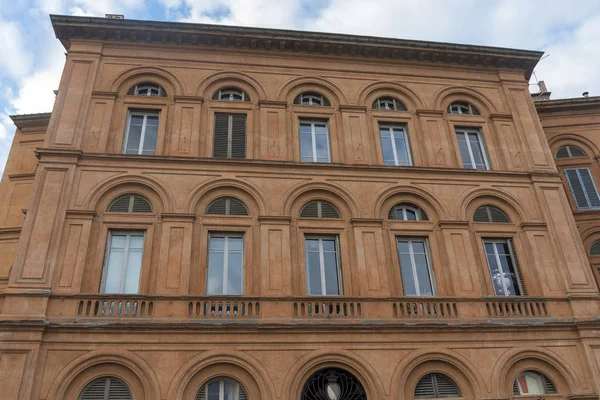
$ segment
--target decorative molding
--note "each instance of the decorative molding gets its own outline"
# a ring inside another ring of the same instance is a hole
[[[437,225],[443,228],[468,228],[471,222],[470,221],[456,220],[440,220]]]
[[[22,131],[25,132],[40,131],[38,130],[46,129],[49,123],[51,117],[51,113],[36,113],[38,114],[33,114],[11,115],[10,117],[15,125]]]
[[[93,98],[97,98],[112,99],[113,100],[117,98],[117,92],[103,91],[92,91],[92,96]]]
[[[283,109],[287,108],[288,104],[286,101],[265,100],[259,100],[257,104],[261,107],[278,108],[283,108]]]
[[[22,227],[2,227],[4,228],[0,228],[0,240],[5,239],[18,239],[22,230]]]
[[[33,180],[35,177],[36,173],[34,171],[33,173],[13,174],[9,174],[8,177],[10,180],[14,181]]]
[[[204,101],[204,97],[200,96],[193,96],[179,95],[175,95],[173,100],[177,103],[191,103],[202,104]]]
[[[427,63],[474,66],[482,68],[511,69],[522,70],[526,81],[530,77],[533,69],[544,52],[490,47],[361,36],[353,35],[243,27],[233,26],[133,20],[52,15],[51,20],[56,36],[67,50],[71,47],[71,43],[78,40],[93,41],[116,41],[134,43],[155,43],[167,46],[173,45],[230,49],[237,50],[289,52],[379,60],[386,59]]]
[[[444,115],[444,111],[442,110],[419,109],[418,109],[417,108],[416,113],[419,116],[430,116],[443,117]]]
[[[384,221],[383,219],[369,218],[352,218],[351,217],[350,222],[353,226],[367,226],[380,227],[382,226]]]
[[[523,229],[530,230],[546,230],[547,228],[547,224],[543,222],[524,222],[519,226]]]
[[[79,150],[70,149],[50,148],[37,148],[34,152],[37,158],[41,161],[57,162],[68,163],[77,163],[78,159],[83,155],[83,151]]]
[[[196,214],[182,213],[162,213],[161,212],[160,217],[163,222],[193,222],[196,218]]]
[[[338,109],[342,112],[347,112],[366,113],[367,111],[367,106],[353,105],[340,105]]]
[[[492,121],[500,120],[503,121],[514,121],[514,118],[512,114],[494,113],[489,115],[489,119]]]
[[[292,217],[290,216],[259,216],[258,219],[261,224],[270,224],[283,225],[287,225],[291,223]]]
[[[71,210],[66,210],[66,216],[67,218],[86,219],[93,219],[96,215],[96,214],[95,210],[81,210],[69,209]]]

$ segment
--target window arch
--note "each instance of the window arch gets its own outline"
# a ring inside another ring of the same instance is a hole
[[[399,100],[393,97],[380,97],[375,100],[372,105],[372,109],[377,110],[402,111],[407,111],[407,107]]]
[[[135,194],[126,194],[121,196],[120,196],[111,202],[107,210],[109,212],[137,213],[152,213],[152,207],[150,203],[144,196]]]
[[[323,200],[314,200],[310,201],[303,206],[300,212],[300,218],[334,218],[338,219],[341,218],[340,213],[336,206],[327,201]]]
[[[155,83],[149,82],[142,82],[144,83],[139,83],[133,86],[128,90],[127,94],[130,95],[137,96],[160,97],[166,97],[167,93],[163,87]]]
[[[590,246],[589,255],[592,256],[596,256],[600,255],[600,239],[595,241],[594,241],[592,245]]]
[[[213,94],[212,99],[213,100],[238,101],[249,102],[250,98],[246,92],[239,88],[235,87],[225,87],[218,90]]]
[[[557,392],[556,388],[553,382],[545,375],[536,371],[527,370],[518,375],[513,384],[513,395],[527,395],[550,394],[556,394]]]
[[[111,377],[103,377],[96,379],[87,385],[81,393],[78,400],[132,400],[132,395],[131,390],[127,384],[118,378],[110,376]]]
[[[388,219],[391,220],[414,221],[428,220],[428,217],[425,211],[420,207],[414,204],[410,203],[399,203],[391,208],[388,214]]]
[[[440,373],[431,373],[422,377],[419,381],[415,389],[414,396],[415,399],[426,399],[449,398],[456,398],[461,397],[461,393],[457,385],[451,378],[444,374]]]
[[[366,400],[367,398],[365,390],[357,378],[350,373],[340,368],[327,368],[318,371],[311,376],[304,385],[301,396],[301,400]]]
[[[570,145],[566,145],[559,148],[556,153],[556,159],[566,159],[575,158],[586,157],[586,153],[580,148],[576,146]]]
[[[484,205],[477,208],[473,214],[472,218],[473,222],[498,223],[511,223],[510,219],[504,211],[499,208],[495,206],[488,205]]]
[[[203,385],[198,391],[195,397],[195,400],[248,400],[248,396],[244,387],[238,382],[231,379],[221,378],[217,378]]]
[[[237,216],[248,216],[249,214],[248,210],[245,204],[240,200],[236,198],[232,197],[221,197],[212,201],[207,208],[205,213],[208,215],[214,215]]]
[[[480,115],[479,110],[472,104],[468,102],[458,101],[451,103],[448,107],[447,112],[450,114],[473,115]]]
[[[316,92],[303,92],[298,95],[294,100],[294,104],[314,106],[330,106],[331,104],[329,100],[321,94]]]

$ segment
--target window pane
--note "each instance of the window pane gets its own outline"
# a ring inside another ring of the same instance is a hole
[[[500,263],[502,267],[503,273],[503,277],[505,284],[507,288],[507,293],[504,295],[514,296],[519,294],[517,282],[512,263],[512,259],[507,255],[499,254]]]
[[[207,294],[223,294],[224,259],[224,255],[223,251],[212,251],[212,249],[209,253],[209,264],[207,282]]]
[[[238,390],[238,385],[234,383],[226,381],[224,383],[224,395],[223,400],[238,400],[237,396]]]
[[[140,272],[141,268],[143,250],[141,248],[135,249],[129,248],[126,274],[125,278],[124,293],[133,294],[138,293],[139,289]]]
[[[110,249],[106,270],[106,274],[104,288],[104,293],[120,293],[120,285],[124,260],[124,249]],[[119,239],[123,239],[124,242],[124,237],[120,237]],[[113,241],[115,238],[113,235]]]
[[[433,295],[432,287],[429,273],[429,269],[426,256],[425,254],[415,254],[414,256],[420,293],[421,296],[429,296]]]
[[[322,162],[329,162],[329,157],[328,138],[327,134],[317,134],[315,137],[316,143],[317,157],[317,161]]]
[[[307,239],[305,243],[306,249],[310,251],[318,251],[319,249],[319,241],[316,239]]]
[[[393,151],[391,138],[389,132],[389,130],[385,129],[380,129],[380,134],[382,150],[384,161],[384,165],[396,165]]]
[[[243,256],[242,252],[232,252],[230,251],[228,255],[228,273],[227,290],[227,294],[238,295],[242,294],[242,280],[243,260]]]
[[[406,220],[408,220],[412,221],[417,220],[417,216],[415,211],[410,209],[405,209],[406,211]]]
[[[318,252],[307,252],[306,258],[307,260],[308,289],[310,295],[322,295],[321,280],[320,257]]]
[[[521,387],[522,394],[544,394],[544,389],[542,381],[539,377],[532,374],[525,374],[519,377],[519,383]]]
[[[339,288],[337,266],[337,258],[335,252],[325,252],[324,255],[324,268],[325,272],[326,292],[327,295],[339,295]]]
[[[139,116],[131,116],[130,124],[128,134],[125,153],[130,154],[138,154],[139,150],[142,128],[142,123],[143,117]]]
[[[219,399],[220,389],[220,382],[214,382],[210,384],[209,383],[207,393],[208,391],[208,399],[206,400],[221,400]]]
[[[335,240],[323,239],[322,242],[322,246],[324,251],[329,252],[335,251]]]
[[[225,237],[219,237],[211,236],[210,241],[210,250],[224,250]]]
[[[300,131],[301,135],[303,133],[310,134],[311,132],[311,125],[309,124],[301,123],[300,126]]]
[[[473,157],[475,161],[475,169],[487,169],[483,155],[483,151],[482,142],[481,142],[478,134],[474,133],[469,133],[469,139],[471,143],[471,149],[473,153]]]
[[[474,169],[474,167],[471,161],[469,150],[463,134],[458,132],[457,136],[459,148],[464,168],[467,168]]]
[[[408,152],[408,148],[405,136],[403,131],[395,131],[394,136],[395,134],[396,153],[397,151],[398,163],[400,165],[410,165],[409,161]]]
[[[151,125],[147,124],[144,137],[143,150],[143,154],[155,154],[157,141],[158,129],[158,125]],[[151,116],[147,119],[150,120]],[[156,116],[151,118],[157,118]]]
[[[404,289],[404,296],[416,296],[417,294],[415,284],[415,280],[413,276],[412,265],[411,260],[409,254],[400,253],[400,264]]]
[[[312,138],[310,134],[301,133],[300,137],[301,155],[301,161],[306,162],[312,162],[313,160]]]

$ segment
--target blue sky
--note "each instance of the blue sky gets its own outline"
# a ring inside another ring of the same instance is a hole
[[[64,50],[54,36],[48,14],[58,14],[102,16],[106,13],[122,13],[126,18],[211,23],[346,33],[542,50],[548,53],[535,70],[537,78],[545,81],[555,98],[580,96],[582,92],[589,91],[591,96],[600,94],[600,1],[596,0],[467,0],[383,0],[379,1],[349,0],[77,0],[0,0],[0,36],[2,43],[0,54],[0,174],[3,170],[15,128],[8,115],[51,111],[54,100],[53,90],[57,88],[64,63]]]

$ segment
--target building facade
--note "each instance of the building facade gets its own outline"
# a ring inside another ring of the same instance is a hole
[[[389,400],[423,398],[504,399],[511,397],[597,399],[600,386],[599,294],[561,177],[526,84],[541,52],[365,37],[247,28],[79,17],[51,16],[55,31],[68,53],[53,113],[12,117],[18,128],[0,187],[0,380],[5,398],[18,399]]]

